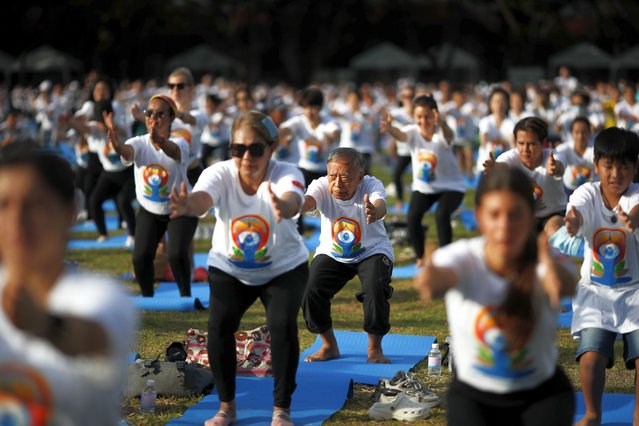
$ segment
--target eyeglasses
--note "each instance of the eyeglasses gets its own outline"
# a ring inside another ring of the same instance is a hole
[[[267,145],[262,143],[255,143],[248,145],[240,144],[236,144],[234,143],[230,145],[230,151],[232,156],[240,158],[248,151],[252,157],[261,157],[264,153]]]
[[[148,118],[162,119],[166,116],[166,112],[161,110],[157,110],[147,109],[144,112],[145,117]]]
[[[167,85],[170,91],[171,90],[175,89],[179,90],[183,90],[186,86],[187,88],[187,84],[182,82],[183,83],[168,83]]]

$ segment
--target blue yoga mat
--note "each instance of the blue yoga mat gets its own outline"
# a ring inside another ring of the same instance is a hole
[[[68,249],[73,250],[89,250],[112,249],[127,249],[132,250],[132,247],[125,247],[125,243],[127,236],[126,234],[117,235],[111,236],[106,241],[99,243],[94,239],[87,239],[73,240],[69,241],[68,245]]]
[[[313,233],[310,237],[304,238],[304,242],[308,250],[312,252],[316,252],[315,251],[319,245],[320,241],[320,233],[319,229]]]
[[[95,224],[92,220],[88,220],[83,222],[75,224],[71,229],[72,232],[98,232]],[[105,223],[108,231],[115,231],[120,228],[119,219],[115,216],[105,216]]]
[[[481,177],[481,174],[477,174],[472,177],[464,176],[464,178],[465,184],[467,189],[476,189],[478,185],[479,181]]]
[[[344,377],[340,378],[316,376],[312,378],[298,375],[297,380],[298,386],[293,396],[291,408],[292,420],[295,425],[320,425],[329,417],[343,406],[349,392],[350,380]],[[273,378],[260,378],[238,377],[236,393],[238,425],[270,425],[273,406]],[[186,410],[182,417],[166,423],[173,426],[202,425],[204,421],[215,415],[219,407],[218,395],[215,393],[205,397],[198,403]]]
[[[135,306],[139,309],[143,310],[164,311],[191,311],[195,310],[199,307],[207,308],[209,304],[210,298],[209,286],[208,283],[191,283],[191,297],[180,297],[179,291],[176,283],[160,282],[154,292],[154,297],[150,298],[139,296],[133,296]]]
[[[416,264],[411,264],[397,267],[393,267],[392,278],[397,279],[410,279],[414,278],[417,272],[417,268]]]
[[[477,229],[477,225],[476,218],[474,212],[470,209],[462,209],[459,214],[459,218],[462,223],[468,231],[473,231]]]
[[[384,337],[382,343],[384,354],[391,360],[392,364],[370,364],[366,362],[367,356],[368,334],[363,332],[335,331],[341,357],[337,359],[321,362],[303,362],[305,357],[314,353],[321,348],[321,340],[319,336],[313,345],[301,354],[298,371],[302,374],[314,374],[321,377],[347,377],[358,383],[376,385],[380,378],[392,378],[398,370],[408,371],[427,356],[427,354],[436,338],[431,336],[418,336],[389,334]]]
[[[602,403],[602,426],[632,426],[633,413],[635,402],[635,396],[631,394],[614,394],[604,393]],[[582,392],[576,392],[576,411],[572,422],[576,422],[583,417],[585,410],[585,406]]]

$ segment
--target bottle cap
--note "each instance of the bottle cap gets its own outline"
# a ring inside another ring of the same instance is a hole
[[[148,380],[147,381],[146,386],[149,387],[155,387],[156,383],[155,380],[150,379]]]
[[[432,343],[432,344],[431,348],[434,349],[439,349],[439,344],[437,343]]]

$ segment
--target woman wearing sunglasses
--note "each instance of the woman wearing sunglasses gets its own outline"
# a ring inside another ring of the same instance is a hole
[[[278,130],[270,118],[256,111],[249,111],[239,115],[234,121],[231,131],[231,160],[216,163],[205,170],[189,195],[183,183],[180,192],[174,191],[171,196],[171,218],[200,216],[215,206],[216,220],[208,262],[211,297],[208,327],[208,353],[221,404],[218,413],[206,422],[207,426],[225,426],[237,420],[235,397],[236,354],[234,334],[237,330],[244,312],[259,298],[265,307],[268,325],[271,333],[272,364],[274,379],[274,403],[272,425],[279,426],[292,425],[290,418],[291,397],[296,386],[295,379],[299,356],[297,317],[308,276],[308,252],[296,228],[294,218],[299,214],[304,196],[304,180],[301,172],[293,165],[270,159],[278,142]]]
[[[143,296],[152,297],[154,293],[154,259],[159,242],[167,230],[171,243],[168,250],[169,262],[182,297],[190,296],[191,265],[188,250],[197,226],[197,217],[189,217],[169,218],[170,204],[169,196],[172,188],[183,183],[190,189],[186,176],[186,170],[189,160],[189,147],[186,141],[170,134],[171,125],[176,116],[176,107],[171,98],[161,95],[151,97],[144,113],[148,134],[131,138],[123,143],[114,127],[112,114],[105,114],[105,122],[110,142],[117,153],[121,156],[123,163],[134,164],[136,197],[140,207],[136,219],[135,244],[133,254],[133,266]]]

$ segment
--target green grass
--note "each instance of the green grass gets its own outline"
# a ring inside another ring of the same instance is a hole
[[[437,301],[427,306],[420,302],[410,280],[393,281],[395,291],[391,301],[391,332],[398,334],[430,335],[442,340],[449,334],[443,301]],[[187,328],[206,329],[207,312],[141,312],[141,328],[137,335],[137,341],[132,350],[140,353],[143,358],[154,358],[172,342],[185,340]],[[124,401],[122,407],[125,420],[132,425],[163,425],[170,420],[181,416],[186,409],[196,403],[201,398],[159,398],[155,416],[138,415],[139,399],[132,398]],[[332,312],[335,329],[361,331],[363,316],[361,305],[355,301],[354,295],[359,289],[359,282],[355,278],[334,298]],[[83,267],[116,274],[131,271],[131,252],[124,250],[104,250],[100,251],[74,251],[69,253],[69,257],[79,262]],[[367,414],[374,387],[356,384],[353,398],[345,402],[344,407],[332,416],[325,424],[355,424],[372,423]],[[576,346],[568,330],[559,328],[557,342],[559,350],[559,362],[570,378],[575,388],[579,389],[578,368],[573,359]],[[616,364],[607,374],[606,392],[634,393],[634,375],[627,371],[618,356]],[[423,362],[417,365],[415,371],[420,381],[444,396],[451,377],[447,370],[443,371],[442,376],[435,378],[428,376]],[[258,301],[246,313],[240,326],[244,330],[255,328],[265,323],[264,309]],[[420,425],[446,425],[445,402],[442,406],[431,409],[431,419],[414,423]],[[306,331],[301,314],[298,319],[301,351],[308,348],[317,337]],[[427,241],[436,241],[436,233],[433,218],[429,213],[424,220],[429,226]],[[467,231],[459,222],[454,229],[455,239],[471,237],[477,234]],[[195,245],[195,251],[207,251],[210,247],[210,241],[198,240]],[[384,182],[389,182],[387,170],[379,169],[375,172]],[[466,194],[465,207],[471,207],[474,193]],[[128,287],[134,292],[140,293],[136,284],[128,283]],[[96,234],[84,233],[82,238],[96,238]],[[618,343],[614,349],[618,355],[622,351]],[[401,424],[389,421],[384,424]]]

